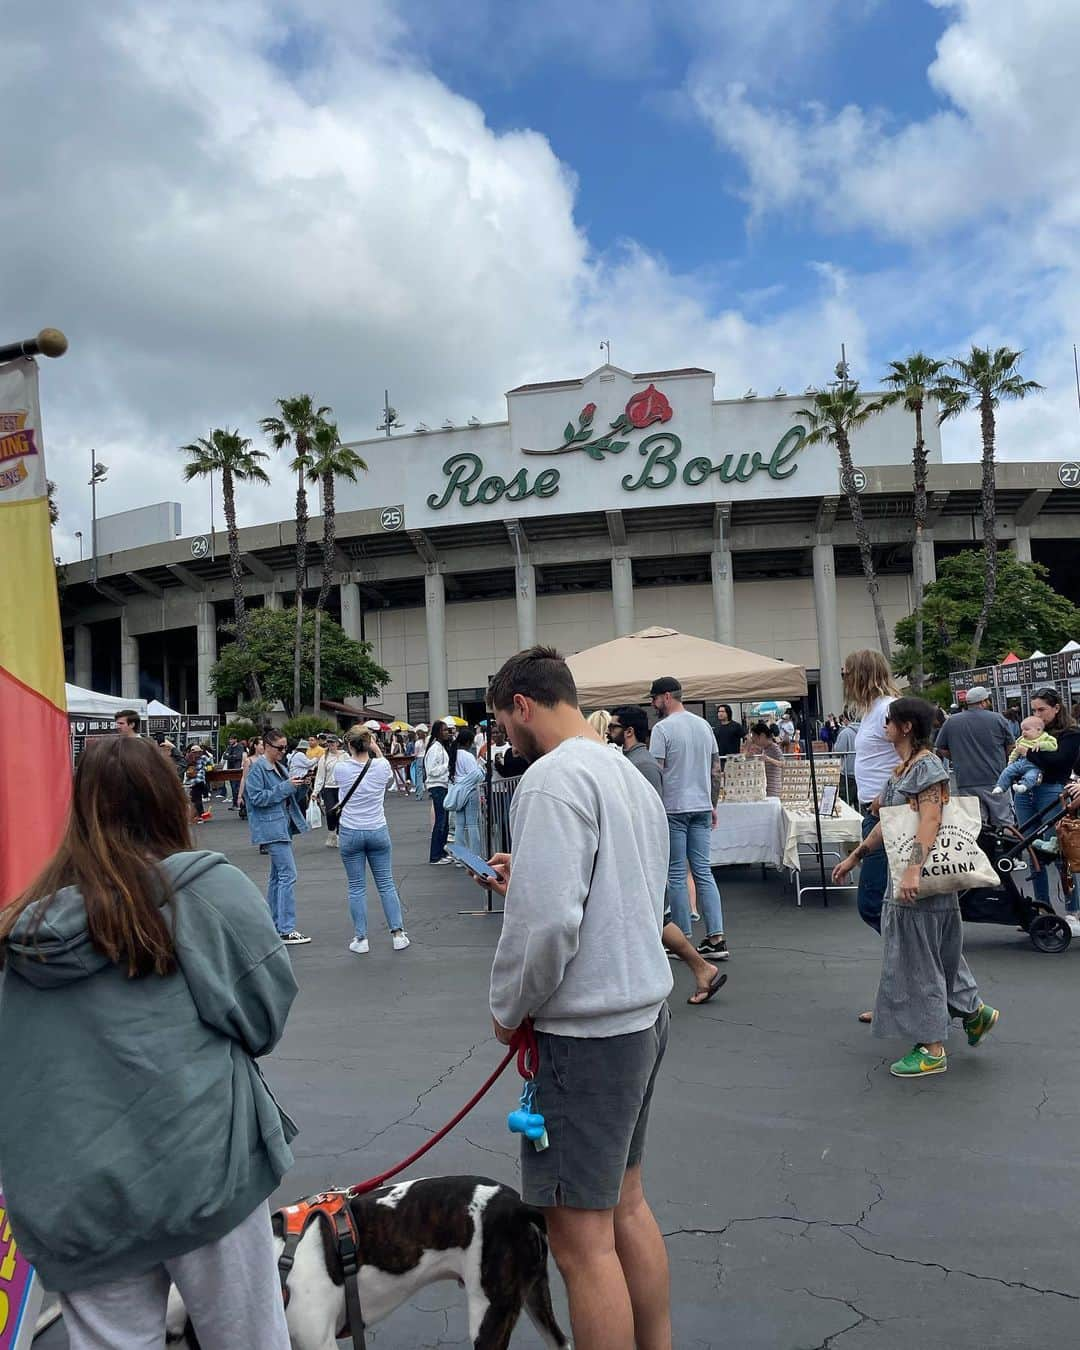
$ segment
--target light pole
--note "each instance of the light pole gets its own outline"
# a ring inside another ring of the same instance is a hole
[[[389,400],[388,390],[384,390],[384,403],[383,420],[377,425],[376,430],[384,432],[387,438],[391,438],[392,430],[400,428],[403,424],[396,409],[390,405]]]
[[[79,543],[80,556],[79,561],[83,561],[83,531],[76,531],[75,536]]]
[[[97,562],[98,553],[97,539],[96,492],[97,485],[106,481],[108,471],[107,466],[96,461],[96,451],[91,448],[91,478],[88,483],[91,488],[92,505],[91,558],[90,580],[92,585],[96,585],[98,579]]]

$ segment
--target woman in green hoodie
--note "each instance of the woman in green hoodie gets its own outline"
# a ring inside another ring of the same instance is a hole
[[[168,1285],[176,1282],[204,1350],[232,1350],[241,1345],[287,1350],[289,1343],[277,1273],[267,1199],[292,1163],[293,1123],[279,1109],[255,1062],[279,1041],[296,989],[290,962],[259,890],[220,854],[192,850],[187,798],[175,774],[150,740],[112,738],[91,743],[79,759],[67,832],[54,859],[27,892],[0,913],[0,1081],[6,1082],[0,1172],[15,1238],[48,1287],[61,1295],[71,1350],[125,1350],[163,1344]]]

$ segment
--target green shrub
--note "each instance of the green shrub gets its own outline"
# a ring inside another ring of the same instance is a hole
[[[285,721],[281,729],[291,742],[303,739],[310,739],[321,733],[335,732],[337,728],[336,723],[331,719],[318,715],[308,714],[294,717]]]
[[[226,745],[228,738],[235,735],[243,741],[249,741],[260,735],[260,729],[254,722],[245,720],[237,720],[227,724],[222,730],[221,734]]]

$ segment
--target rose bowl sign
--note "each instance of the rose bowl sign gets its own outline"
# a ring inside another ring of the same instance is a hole
[[[767,457],[757,451],[725,454],[718,462],[699,454],[684,456],[680,434],[666,428],[643,437],[637,447],[645,462],[621,477],[621,487],[624,492],[665,489],[677,481],[696,489],[714,480],[724,483],[746,483],[760,472],[776,482],[790,477],[799,467],[795,461],[805,442],[806,430],[797,424],[781,435]],[[596,426],[597,403],[588,401],[577,414],[577,426],[569,420],[564,427],[562,443],[547,449],[520,448],[523,455],[535,459],[581,454],[598,463],[629,450],[633,435],[655,425],[665,426],[676,416],[668,397],[652,384],[630,397],[622,410],[602,428]],[[453,503],[465,507],[556,496],[562,486],[562,474],[558,467],[545,467],[531,476],[528,466],[509,477],[486,471],[482,457],[471,451],[462,451],[449,457],[441,466],[446,482],[426,499],[428,508],[436,512]]]

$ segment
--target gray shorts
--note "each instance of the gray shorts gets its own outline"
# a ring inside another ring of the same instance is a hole
[[[643,1160],[650,1105],[658,1071],[667,1045],[670,1011],[664,1002],[653,1028],[623,1036],[587,1039],[538,1033],[539,1066],[536,1078],[536,1106],[545,1118],[550,1147],[538,1153],[530,1140],[523,1139],[521,1154],[522,1194],[527,1203],[542,1207],[562,1206],[591,1210],[609,1210],[617,1205],[627,1168],[639,1165]]]

